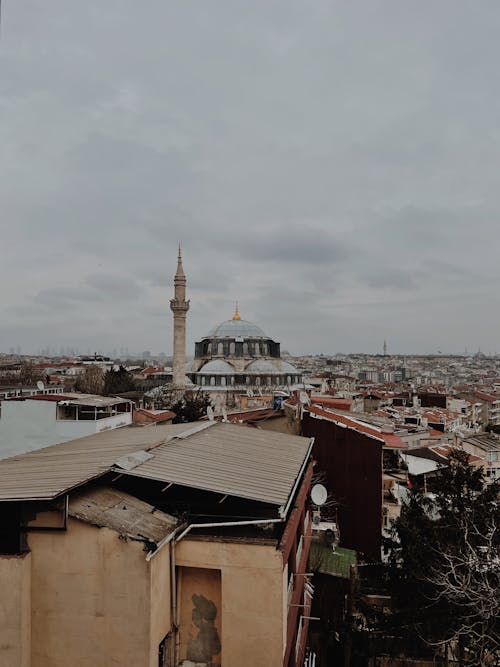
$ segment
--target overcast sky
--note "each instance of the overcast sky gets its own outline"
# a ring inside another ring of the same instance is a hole
[[[482,351],[500,353],[500,186],[500,3],[496,0],[384,0],[282,0],[150,0],[143,2],[124,0],[3,0],[0,45],[0,179],[1,283],[0,352],[19,345],[28,353],[45,347],[78,346],[81,351],[128,349],[172,352],[170,301],[178,240],[182,241],[191,307],[188,317],[188,349],[216,323],[231,317],[236,299],[243,318],[254,321],[292,353],[380,352],[385,338],[390,352]]]

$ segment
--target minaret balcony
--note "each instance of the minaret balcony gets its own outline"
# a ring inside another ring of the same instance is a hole
[[[186,313],[189,309],[190,301],[183,301],[175,299],[171,299],[170,302],[170,306],[171,310],[175,313]]]

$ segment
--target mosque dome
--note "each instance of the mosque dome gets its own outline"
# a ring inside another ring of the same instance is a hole
[[[237,304],[235,312],[232,318],[221,323],[212,328],[204,338],[205,339],[229,338],[260,339],[268,339],[268,337],[261,328],[251,322],[242,319],[239,313]]]
[[[227,362],[223,360],[219,359],[213,359],[202,366],[198,372],[202,374],[234,374],[234,368]]]
[[[270,361],[266,359],[260,359],[251,362],[246,368],[246,372],[252,374],[278,375],[285,374],[297,374],[298,372],[296,368],[292,364],[278,359],[274,361]]]

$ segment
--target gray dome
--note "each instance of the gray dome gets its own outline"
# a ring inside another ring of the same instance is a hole
[[[246,320],[231,319],[223,322],[212,328],[204,338],[236,338],[240,337],[245,339],[252,338],[269,339],[260,327]]]
[[[291,364],[285,361],[280,360],[279,365],[280,368],[283,373],[298,374],[298,371],[296,367],[295,367]]]
[[[270,361],[266,360],[257,360],[250,363],[245,369],[245,373],[256,374],[280,374],[280,369]]]
[[[218,359],[207,362],[198,372],[202,374],[223,374],[225,375],[230,374],[234,374],[235,372],[234,368],[230,364],[225,361]]]

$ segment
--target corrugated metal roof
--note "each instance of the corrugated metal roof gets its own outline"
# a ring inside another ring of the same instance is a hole
[[[7,400],[18,401],[31,401],[31,400],[62,403],[69,405],[99,407],[107,407],[125,403],[130,403],[130,400],[118,397],[107,397],[91,394],[66,393],[62,394],[39,394],[27,396],[14,397]]]
[[[69,515],[87,523],[101,527],[107,527],[131,539],[152,542],[157,544],[174,530],[177,522],[175,518],[136,498],[118,489],[102,486],[89,488],[71,495],[69,505]]]
[[[191,487],[282,506],[287,503],[310,448],[310,439],[302,437],[225,423],[214,423],[210,426],[183,439],[175,438],[151,451],[154,457],[125,474]],[[164,427],[157,427],[158,433]]]
[[[139,450],[148,449],[162,442],[167,438],[192,428],[192,424],[170,424],[162,426],[130,427],[115,429],[19,455],[0,461],[0,500],[47,499],[54,498],[90,479],[97,477],[108,471],[120,457]]]

